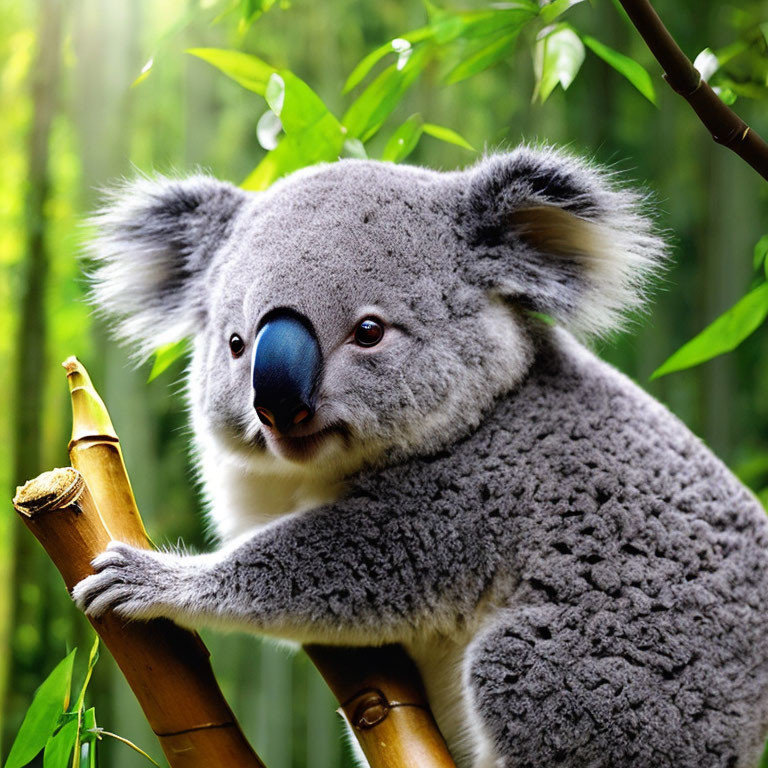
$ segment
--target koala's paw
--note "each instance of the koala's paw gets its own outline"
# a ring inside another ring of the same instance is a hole
[[[173,600],[179,597],[181,582],[181,568],[173,564],[174,556],[136,548],[120,542],[111,542],[106,551],[91,561],[95,573],[79,582],[72,591],[72,596],[77,605],[89,616],[98,617],[111,610],[123,617],[133,619],[149,619],[163,616],[173,618]]]

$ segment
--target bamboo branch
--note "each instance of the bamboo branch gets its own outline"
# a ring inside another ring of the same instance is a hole
[[[665,79],[675,91],[687,100],[715,141],[736,153],[768,181],[768,144],[722,101],[696,69],[677,44],[648,0],[619,0],[632,22],[663,69]]]
[[[320,646],[306,646],[305,650],[326,681],[340,703],[340,710],[349,724],[372,768],[456,768],[430,711],[417,668],[400,646],[391,645],[377,648],[343,648]]]
[[[91,571],[90,562],[114,538],[144,547],[150,543],[136,506],[117,437],[104,404],[79,361],[70,357],[64,364],[72,397],[73,429],[69,450],[73,467],[48,473],[19,489],[14,505],[56,564],[70,589]],[[264,768],[243,736],[214,679],[205,648],[197,636],[166,620],[126,623],[110,614],[92,621],[132,687],[173,768],[230,768]],[[415,666],[400,646],[361,649],[310,646],[305,649],[333,691],[372,768],[454,768],[454,764],[432,716]]]
[[[69,590],[92,571],[90,561],[105,549],[110,540],[118,538],[138,546],[149,546],[125,471],[120,446],[103,402],[94,390],[84,369],[72,358],[66,364],[73,405],[73,437],[69,447],[74,467],[43,474],[20,489],[13,503],[34,535],[38,538],[61,573]],[[198,636],[166,620],[128,623],[111,614],[91,621],[131,686],[172,768],[207,768],[236,766],[264,768],[243,735],[214,678],[207,650]]]
[[[206,768],[240,766],[247,768],[264,768],[243,735],[213,676],[207,651],[197,636],[166,620],[146,622],[126,622],[112,613],[90,621],[124,674],[160,742],[171,768]],[[92,572],[90,561],[105,549],[111,538],[101,519],[94,497],[80,472],[71,467],[44,473],[17,490],[13,504],[27,526],[43,546],[60,572],[68,589]]]

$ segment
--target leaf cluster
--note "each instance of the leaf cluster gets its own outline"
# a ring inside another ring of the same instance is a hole
[[[85,708],[85,696],[94,668],[99,656],[99,639],[95,637],[89,656],[83,682],[73,704],[70,699],[76,648],[61,660],[38,688],[23,720],[3,768],[24,768],[43,751],[43,768],[96,768],[96,743],[105,736],[114,738],[128,745],[152,763],[158,765],[149,755],[126,739],[96,726],[95,707]]]

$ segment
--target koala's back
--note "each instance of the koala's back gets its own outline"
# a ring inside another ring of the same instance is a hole
[[[542,349],[527,381],[497,408],[492,417],[448,455],[413,471],[421,474],[423,490],[441,509],[456,505],[475,518],[478,541],[494,542],[497,582],[506,585],[494,601],[498,607],[468,648],[465,675],[486,736],[514,768],[546,766],[754,766],[765,734],[768,705],[768,527],[762,507],[717,458],[669,412],[623,376],[559,332]]]

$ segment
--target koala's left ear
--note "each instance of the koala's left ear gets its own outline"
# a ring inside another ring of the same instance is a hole
[[[116,320],[115,331],[118,337],[136,344],[142,358],[158,347],[190,335],[204,318],[205,277],[213,255],[230,233],[233,220],[248,194],[233,185],[200,175],[183,179],[141,179],[130,182],[110,193],[105,205],[92,219],[98,233],[87,249],[96,266],[91,275],[91,299],[101,314]]]
[[[605,173],[560,151],[522,147],[511,153],[492,156],[459,175],[464,184],[460,206],[460,228],[468,246],[467,274],[471,281],[497,293],[523,307],[551,315],[575,331],[584,334],[605,334],[620,327],[627,312],[641,305],[647,280],[661,268],[665,257],[663,243],[654,233],[650,220],[643,214],[640,196],[616,186]]]

